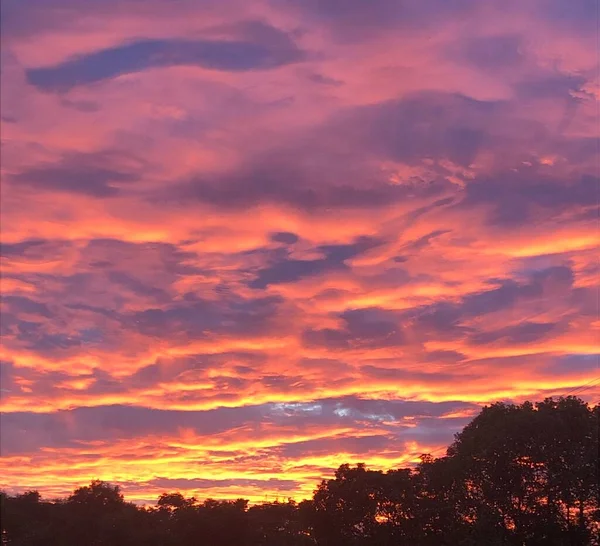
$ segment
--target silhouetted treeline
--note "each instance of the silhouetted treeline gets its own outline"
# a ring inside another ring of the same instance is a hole
[[[350,546],[372,545],[449,546],[492,546],[497,545],[536,546],[597,545],[599,540],[600,493],[598,475],[599,448],[598,439],[599,406],[592,408],[577,398],[569,397],[534,404],[510,405],[498,403],[486,408],[458,435],[443,458],[422,457],[419,466],[383,472],[369,470],[363,465],[342,465],[332,479],[321,482],[310,501],[266,503],[249,507],[247,500],[199,502],[176,493],[164,493],[153,507],[141,508],[125,501],[118,488],[98,481],[76,490],[68,499],[43,502],[36,491],[14,496],[2,495],[3,544],[18,546]]]

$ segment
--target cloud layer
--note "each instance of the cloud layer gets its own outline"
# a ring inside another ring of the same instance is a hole
[[[2,4],[2,323],[2,451],[0,485],[10,490],[37,488],[45,495],[60,495],[95,477],[121,484],[128,498],[144,502],[171,488],[201,497],[266,499],[309,496],[316,482],[343,462],[365,461],[374,469],[413,462],[421,452],[440,450],[484,403],[572,393],[598,397],[598,226],[599,176],[598,101],[597,6],[584,0],[512,3],[429,0],[417,3],[391,1],[192,2],[35,0]]]

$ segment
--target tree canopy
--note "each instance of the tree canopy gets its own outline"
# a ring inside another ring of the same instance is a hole
[[[249,506],[247,500],[228,501],[190,499],[177,492],[164,492],[153,507],[140,507],[126,501],[118,487],[98,480],[78,489],[66,499],[46,501],[35,490],[15,495],[1,494],[2,544],[17,546],[364,546],[408,545],[413,546],[527,546],[600,545],[599,429],[600,406],[592,407],[574,396],[518,405],[499,403],[483,408],[479,415],[457,435],[444,456],[437,459],[425,454],[416,467],[380,471],[370,470],[363,464],[342,464],[331,479],[321,481],[310,500],[265,503]]]

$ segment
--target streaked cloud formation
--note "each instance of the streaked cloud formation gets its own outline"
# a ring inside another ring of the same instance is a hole
[[[597,4],[586,0],[473,1],[190,1],[8,0],[2,4],[2,390],[2,450],[0,486],[11,489],[38,488],[47,496],[62,494],[95,477],[121,484],[129,500],[154,500],[163,490],[181,490],[200,497],[302,498],[339,463],[362,461],[377,469],[407,464],[426,451],[441,449],[485,402],[563,394],[588,383],[583,397],[598,397],[598,192],[599,185]]]

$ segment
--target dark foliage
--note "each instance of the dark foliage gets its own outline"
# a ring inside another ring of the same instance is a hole
[[[599,545],[600,494],[598,468],[599,454],[598,429],[600,406],[592,408],[577,398],[570,397],[533,404],[510,405],[499,403],[485,408],[457,437],[441,459],[424,454],[418,467],[381,472],[369,470],[363,465],[341,465],[332,479],[321,482],[311,500],[267,503],[248,507],[247,500],[200,502],[177,493],[164,493],[153,507],[138,507],[125,501],[118,488],[98,480],[78,489],[67,499],[43,502],[36,490],[15,496],[1,494],[3,544],[15,546],[361,546],[366,545],[457,546],[572,546]]]

